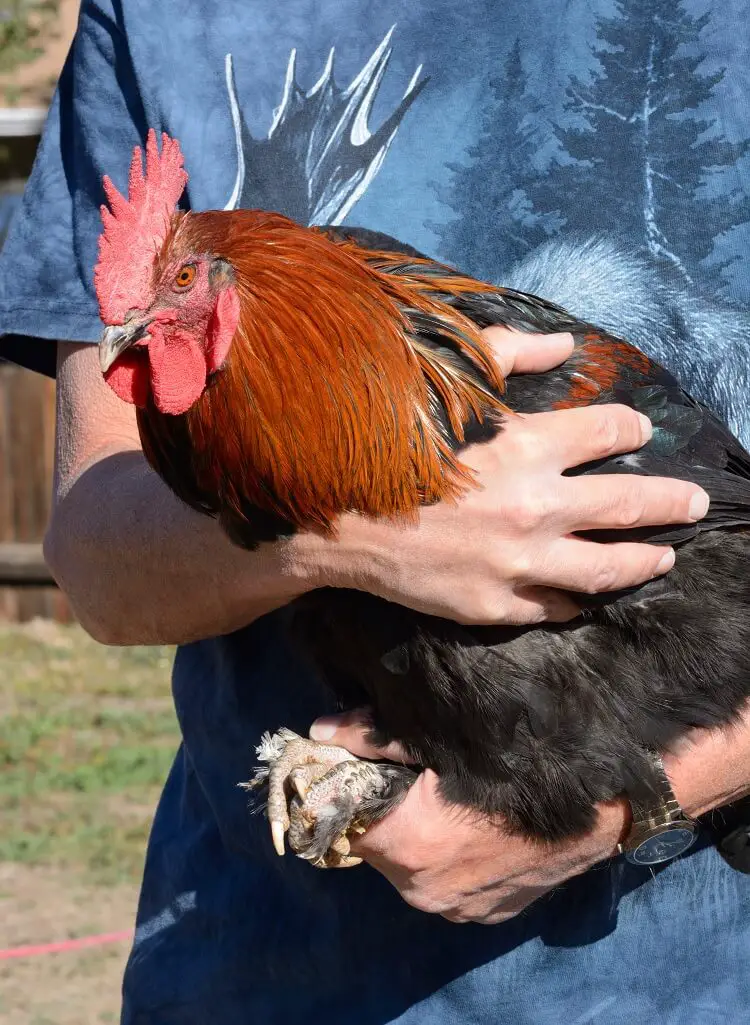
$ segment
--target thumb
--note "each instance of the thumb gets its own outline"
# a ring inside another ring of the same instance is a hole
[[[547,334],[524,332],[493,324],[482,332],[492,347],[494,355],[504,376],[512,374],[545,372],[562,363],[572,354],[574,342],[572,334],[565,332]]]
[[[372,723],[367,709],[357,709],[349,712],[319,718],[312,725],[308,733],[312,740],[342,747],[357,756],[374,760],[383,759],[406,764],[409,760],[400,744],[396,740],[380,748],[369,739],[372,731]]]

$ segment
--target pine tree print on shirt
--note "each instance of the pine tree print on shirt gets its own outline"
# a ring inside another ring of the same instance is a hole
[[[619,0],[616,16],[598,20],[599,46],[594,50],[601,69],[587,82],[574,77],[569,84],[567,110],[579,123],[579,128],[556,128],[560,144],[573,163],[556,163],[527,190],[538,212],[562,211],[564,234],[614,234],[678,273],[685,282],[724,284],[721,274],[731,261],[709,262],[717,237],[750,219],[750,196],[739,192],[729,193],[706,189],[707,180],[731,166],[750,150],[750,138],[735,144],[716,134],[716,121],[705,115],[705,105],[724,76],[724,70],[709,75],[700,69],[705,56],[700,37],[711,16],[692,17],[678,0]]]
[[[441,240],[441,245],[453,263],[481,278],[494,280],[502,267],[508,267],[550,237],[565,221],[555,212],[541,212],[533,207],[529,194],[539,176],[538,153],[545,141],[539,136],[544,107],[528,90],[521,55],[521,42],[517,38],[506,60],[501,74],[489,79],[491,100],[484,112],[477,141],[467,149],[469,164],[449,163],[450,185],[436,187],[437,195],[456,215],[446,223],[431,226]]]

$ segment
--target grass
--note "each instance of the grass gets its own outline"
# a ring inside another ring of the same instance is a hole
[[[73,868],[82,871],[92,883],[136,882],[141,871],[145,842],[154,807],[179,741],[169,690],[170,648],[110,649],[97,644],[76,627],[37,622],[24,627],[0,626],[0,661],[4,683],[0,697],[0,861]]]

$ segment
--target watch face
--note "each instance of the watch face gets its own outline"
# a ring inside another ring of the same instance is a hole
[[[696,831],[690,828],[678,826],[648,838],[630,853],[630,860],[636,865],[651,865],[658,864],[676,857],[690,848],[696,839]]]

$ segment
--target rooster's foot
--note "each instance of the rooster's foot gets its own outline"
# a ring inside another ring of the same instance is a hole
[[[285,832],[293,852],[319,867],[351,867],[360,863],[361,859],[350,854],[350,839],[364,832],[369,824],[381,817],[401,799],[415,778],[415,773],[407,767],[359,760],[345,749],[308,740],[287,729],[282,729],[273,735],[266,734],[257,750],[258,759],[266,764],[258,768],[255,778],[247,787],[267,786],[267,812],[275,848],[279,854],[283,854]]]

